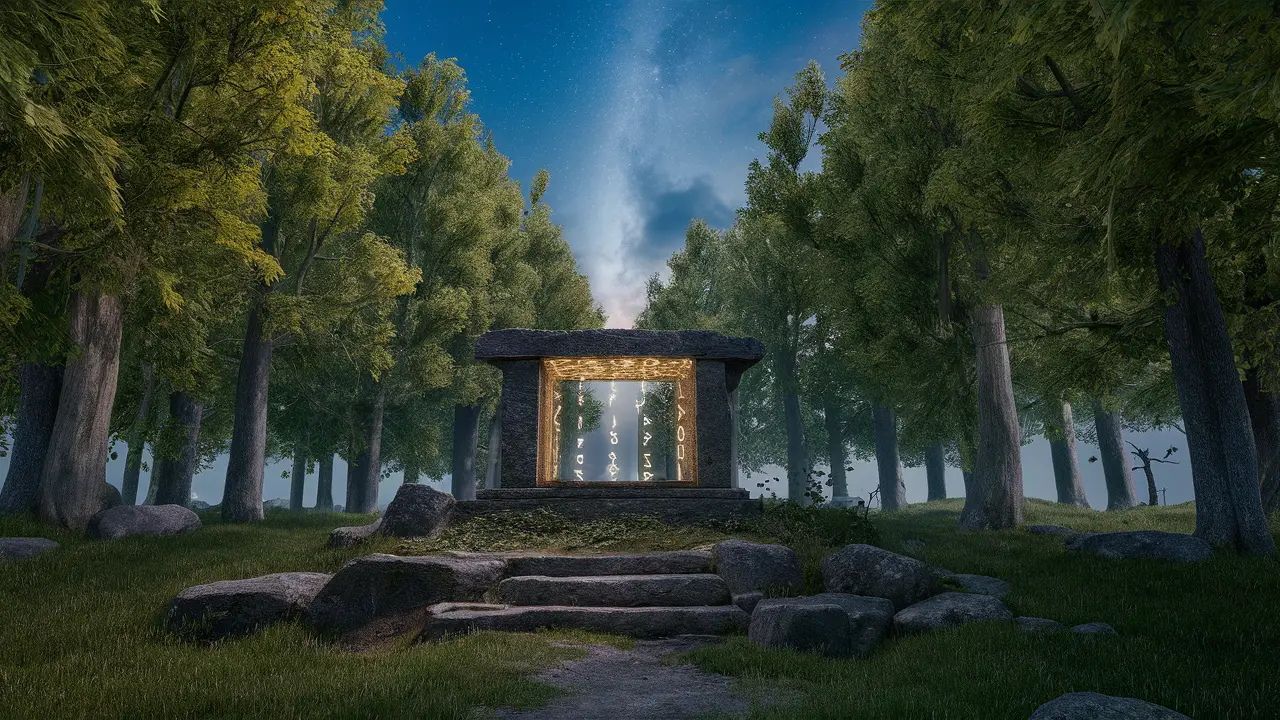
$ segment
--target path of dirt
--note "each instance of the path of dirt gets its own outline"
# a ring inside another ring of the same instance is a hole
[[[498,717],[513,720],[568,720],[604,718],[612,720],[673,720],[708,716],[732,718],[745,716],[750,707],[749,697],[733,689],[730,677],[703,672],[691,665],[664,665],[661,659],[668,654],[700,648],[722,641],[713,636],[681,636],[662,640],[638,641],[630,651],[599,645],[579,645],[590,653],[585,658],[568,661],[539,673],[535,679],[570,692],[542,708],[530,711],[498,710]]]

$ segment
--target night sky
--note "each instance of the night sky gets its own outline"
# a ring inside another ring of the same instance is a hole
[[[537,169],[548,169],[552,180],[546,199],[614,327],[629,327],[644,303],[644,280],[654,272],[665,272],[665,259],[681,245],[690,219],[703,218],[716,227],[728,227],[743,200],[747,163],[766,154],[756,135],[769,126],[773,98],[810,59],[819,61],[831,83],[839,73],[837,56],[857,46],[862,15],[871,2],[808,1],[712,2],[487,1],[437,2],[389,0],[384,15],[389,47],[413,64],[430,52],[457,59],[468,74],[474,110],[492,133],[498,149],[512,160],[511,175],[526,187]],[[1156,455],[1177,444],[1182,465],[1158,467],[1159,485],[1168,487],[1168,503],[1193,499],[1184,438],[1173,430],[1127,436]],[[1047,442],[1039,438],[1023,448],[1026,495],[1052,499],[1055,495]],[[1106,507],[1101,462],[1087,462],[1098,450],[1081,442],[1079,452],[1087,495],[1095,508]],[[199,499],[220,502],[226,469],[225,455],[196,477],[192,488]],[[288,497],[287,459],[267,464],[264,498]],[[876,484],[874,463],[855,463],[849,493],[865,497]],[[923,467],[906,470],[907,500],[922,502],[926,497]],[[116,443],[119,458],[108,466],[108,480],[119,487],[126,446]],[[339,458],[335,468],[335,501],[344,501],[346,468]],[[947,468],[949,496],[963,497],[963,485],[958,469]],[[379,502],[387,504],[401,480],[398,473],[381,484]],[[306,505],[315,502],[315,475],[307,477]],[[1139,500],[1146,500],[1145,480],[1135,472]],[[818,168],[816,149],[805,168]],[[7,469],[7,458],[0,458],[0,477]],[[785,477],[783,469],[774,467],[769,474]],[[431,483],[447,491],[447,479]],[[141,493],[145,493],[148,473],[143,473]],[[758,493],[753,478],[743,484]]]
[[[819,62],[832,80],[838,73],[838,55],[857,46],[861,17],[870,2],[595,2],[484,2],[447,3],[389,0],[384,15],[389,46],[413,63],[432,50],[440,57],[456,57],[469,76],[474,110],[494,136],[498,149],[512,160],[511,174],[526,188],[536,169],[547,168],[552,178],[547,198],[613,327],[629,327],[643,305],[644,282],[682,243],[690,219],[703,218],[715,227],[728,227],[745,197],[743,186],[749,161],[765,154],[756,136],[770,124],[772,99],[811,58]]]

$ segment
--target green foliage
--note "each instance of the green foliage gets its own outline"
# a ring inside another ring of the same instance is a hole
[[[402,551],[418,554],[448,550],[478,551],[555,550],[572,551],[643,550],[667,550],[686,549],[726,539],[728,535],[720,530],[695,526],[672,527],[651,516],[639,515],[621,515],[604,519],[582,522],[570,520],[547,508],[531,511],[508,511],[453,524],[435,538],[404,542]]]

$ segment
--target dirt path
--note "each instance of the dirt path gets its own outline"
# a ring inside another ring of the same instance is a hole
[[[663,665],[662,658],[671,653],[688,651],[719,642],[719,638],[703,636],[681,636],[675,638],[637,642],[632,650],[624,650],[598,645],[574,646],[585,648],[589,654],[585,658],[565,662],[538,674],[535,679],[572,693],[556,699],[543,708],[530,711],[498,710],[498,717],[513,720],[559,720],[605,718],[620,720],[663,720],[709,716],[742,718],[750,708],[749,698],[733,689],[731,678],[703,672],[690,665]]]

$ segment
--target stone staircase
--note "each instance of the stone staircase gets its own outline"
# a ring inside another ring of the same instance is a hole
[[[723,578],[713,573],[710,551],[677,551],[628,555],[578,556],[524,556],[507,558],[507,572],[492,594],[495,603],[441,603],[431,607],[421,639],[432,640],[466,632],[484,630],[527,632],[543,628],[574,629],[649,638],[689,634],[720,634],[746,630],[750,616],[731,602],[731,594]]]

